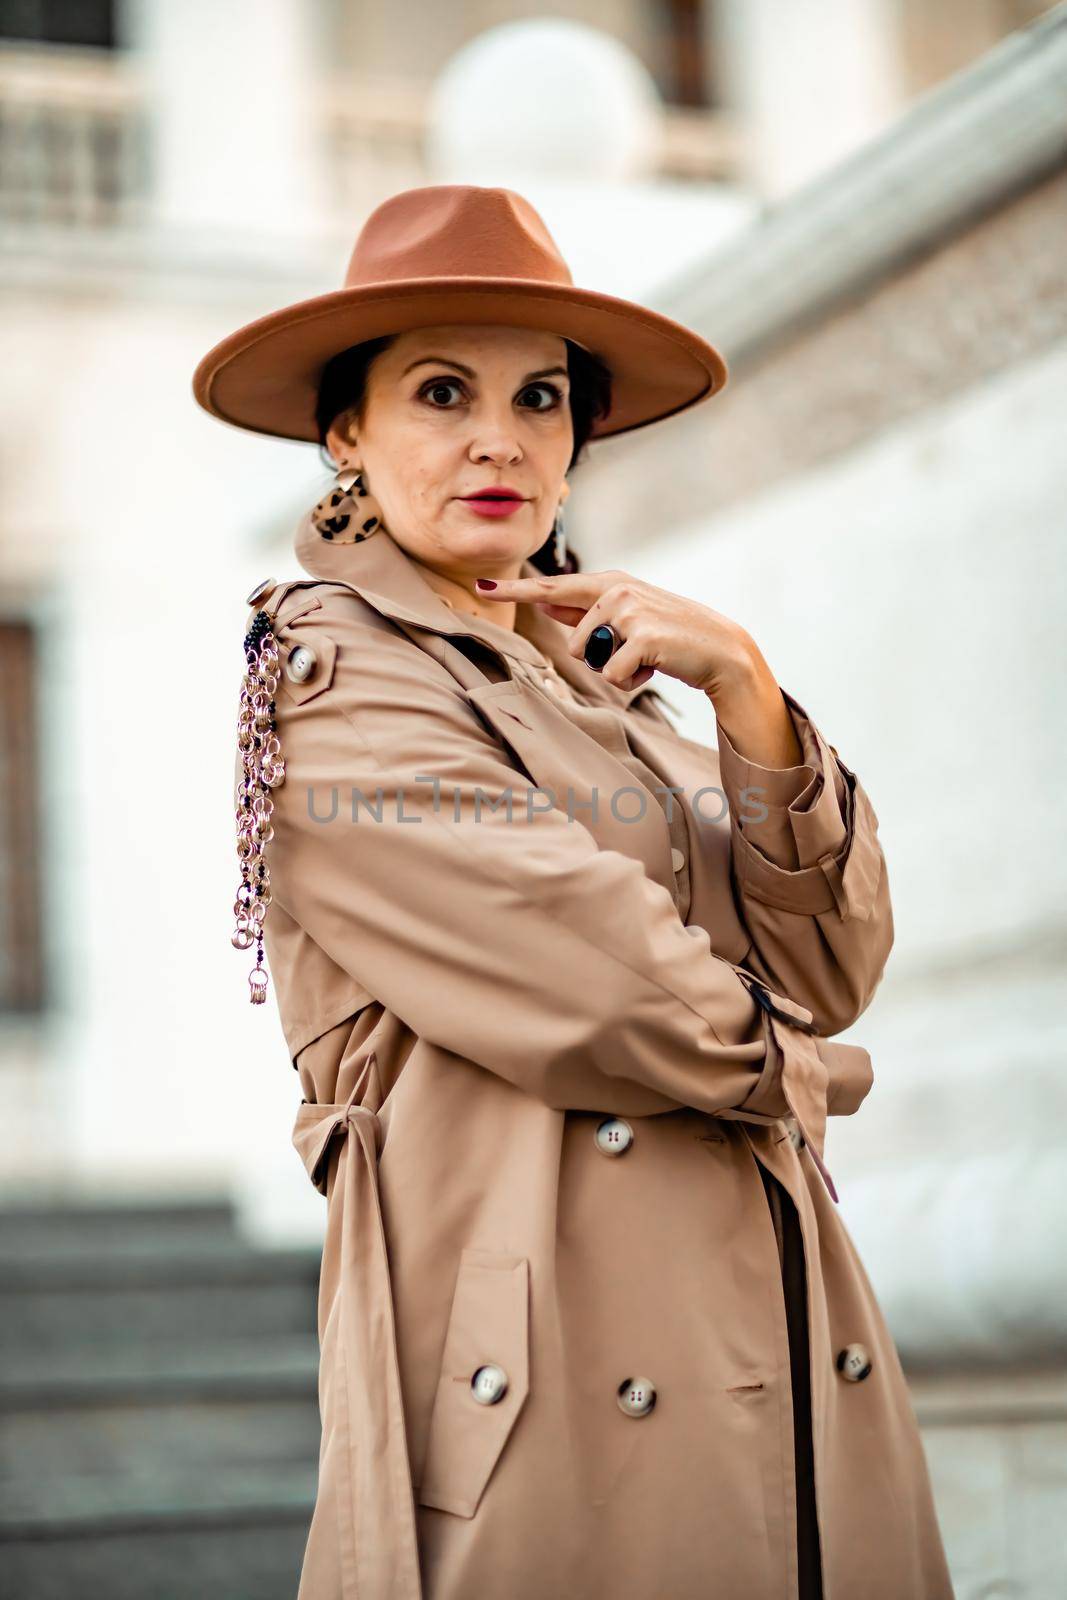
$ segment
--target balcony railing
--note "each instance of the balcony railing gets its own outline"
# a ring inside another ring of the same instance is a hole
[[[0,50],[0,212],[6,222],[65,224],[80,227],[104,227],[137,222],[142,217],[149,198],[149,134],[146,101],[141,76],[134,61],[93,50],[8,48]]]
[[[152,203],[152,109],[147,80],[136,55],[91,50],[12,46],[0,47],[0,216],[7,224],[46,224],[94,229],[136,225],[147,217]],[[426,92],[422,86],[404,81],[366,83],[338,79],[321,98],[322,142],[331,175],[329,192],[338,209],[348,214],[374,205],[391,192],[426,181],[424,158]],[[660,171],[664,177],[705,182],[736,178],[740,155],[735,126],[725,114],[680,108],[667,109]]]

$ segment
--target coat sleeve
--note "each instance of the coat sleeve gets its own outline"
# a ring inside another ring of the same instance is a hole
[[[753,942],[743,964],[812,1012],[821,1033],[831,1035],[850,1025],[866,1009],[881,979],[893,942],[894,928],[886,864],[878,836],[878,819],[863,787],[794,697],[782,690],[805,759],[799,767],[767,768],[742,756],[720,726],[718,736],[721,781],[730,812],[734,900]]]
[[[299,686],[280,681],[276,717],[285,765],[285,782],[275,790],[270,858],[272,896],[322,949],[420,1037],[501,1077],[553,1107],[652,1114],[681,1106],[764,1121],[799,1113],[797,1098],[810,1097],[809,1125],[825,1115],[827,1069],[802,1028],[811,1018],[782,995],[773,1014],[763,987],[687,935],[670,894],[627,855],[599,848],[589,831],[554,808],[510,761],[447,670],[349,591],[326,589],[322,607],[276,627],[282,659],[297,642],[309,645],[328,668]]]

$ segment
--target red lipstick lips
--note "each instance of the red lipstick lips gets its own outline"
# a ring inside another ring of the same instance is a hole
[[[515,490],[507,486],[497,485],[460,497],[463,503],[471,507],[479,516],[500,517],[510,515],[526,502]]]

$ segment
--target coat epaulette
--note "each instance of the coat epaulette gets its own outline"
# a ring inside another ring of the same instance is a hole
[[[273,790],[284,782],[284,764],[275,721],[275,697],[278,685],[279,657],[274,627],[278,607],[291,586],[268,579],[257,585],[246,598],[246,604],[257,608],[243,641],[246,668],[241,687],[237,730],[241,775],[236,787],[237,852],[241,875],[234,907],[236,925],[230,942],[241,951],[256,946],[257,960],[249,978],[251,1004],[262,1004],[266,999],[267,973],[263,963],[263,921],[272,897],[265,850],[272,837]]]

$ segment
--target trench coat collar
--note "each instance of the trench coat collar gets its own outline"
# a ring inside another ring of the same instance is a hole
[[[528,603],[517,604],[515,629],[450,608],[423,576],[401,546],[383,528],[356,543],[334,544],[322,538],[308,511],[298,523],[293,549],[300,566],[312,576],[344,584],[360,593],[377,611],[398,621],[450,637],[472,637],[490,646],[502,657],[509,676],[515,675],[511,662],[542,670],[545,657],[575,690],[602,704],[625,710],[636,696],[653,691],[647,683],[627,691],[607,682],[568,652],[569,628]],[[543,576],[528,558],[522,564],[520,576],[534,578]]]

